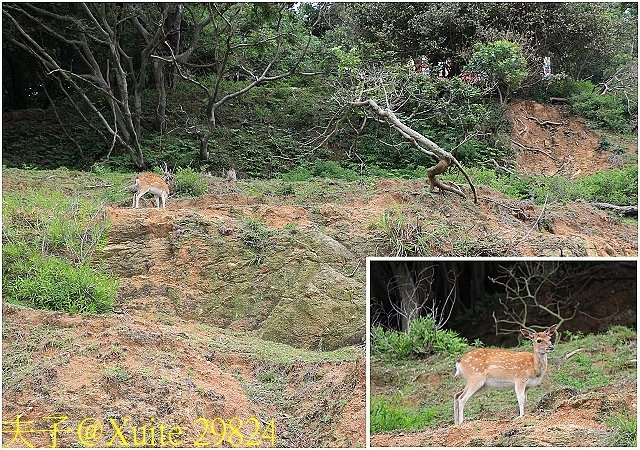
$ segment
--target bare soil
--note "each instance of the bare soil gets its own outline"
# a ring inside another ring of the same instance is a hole
[[[461,425],[448,424],[414,432],[408,431],[393,433],[379,433],[371,436],[370,443],[372,447],[455,447],[508,446],[526,447],[549,446],[600,446],[610,434],[609,428],[602,420],[605,414],[614,411],[637,411],[636,380],[629,380],[620,384],[584,394],[569,395],[558,398],[550,408],[536,409],[534,405],[527,405],[528,411],[523,418],[517,418],[517,404],[514,397],[513,419],[481,420],[465,420]]]
[[[20,414],[40,430],[52,426],[44,417],[54,414],[66,416],[65,427],[75,429],[85,417],[120,423],[128,417],[132,425],[177,424],[183,428],[182,446],[191,447],[203,431],[199,418],[256,418],[263,426],[274,418],[277,447],[363,446],[365,442],[365,370],[364,357],[365,257],[394,255],[379,224],[383,214],[402,214],[407,223],[419,222],[436,236],[426,257],[464,253],[479,256],[637,256],[637,224],[583,203],[539,206],[527,201],[514,201],[490,188],[480,188],[478,205],[452,195],[428,194],[424,181],[379,180],[372,183],[323,182],[305,196],[272,194],[249,182],[228,183],[212,178],[206,195],[197,199],[170,199],[165,211],[151,208],[131,209],[127,203],[109,205],[106,210],[112,225],[109,242],[102,256],[103,268],[119,277],[119,297],[113,316],[94,317],[39,311],[3,303],[3,421],[12,420]],[[514,137],[529,146],[538,146],[555,155],[555,159],[532,152],[517,156],[518,169],[527,173],[559,173],[571,176],[608,166],[607,157],[596,152],[597,139],[575,120],[525,102],[512,107],[511,114],[569,123],[561,126],[539,126],[528,118],[524,132],[514,125]],[[376,436],[371,445],[468,445],[460,439],[472,435],[449,427],[409,435]],[[244,226],[249,217],[263,222],[271,233],[260,248],[247,248]],[[3,191],[46,189],[44,182],[25,182],[21,175],[8,170],[2,175]],[[500,421],[484,431],[488,440],[521,425]],[[50,433],[36,433],[28,437],[37,446],[51,446]],[[78,446],[76,433],[61,433],[57,446]],[[65,177],[52,180],[71,192],[79,188]],[[124,435],[131,440],[135,431],[129,428]],[[597,432],[595,422],[587,425]],[[220,446],[232,446],[227,439]]]

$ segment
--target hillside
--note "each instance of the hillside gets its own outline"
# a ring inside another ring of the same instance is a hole
[[[422,361],[392,361],[373,357],[371,364],[371,394],[380,403],[384,399],[414,415],[423,410],[423,415],[431,417],[429,425],[416,430],[402,429],[391,432],[372,432],[371,445],[375,447],[430,446],[482,447],[489,446],[630,446],[635,438],[637,410],[637,335],[635,331],[622,327],[616,327],[601,335],[576,336],[555,345],[554,351],[550,353],[548,371],[541,385],[528,390],[524,418],[518,418],[518,405],[513,389],[495,390],[483,390],[470,399],[465,409],[465,421],[459,425],[453,425],[453,394],[463,387],[463,380],[454,376],[455,356],[433,355]],[[530,351],[530,346],[517,350]]]
[[[3,214],[6,244],[22,233],[39,243],[42,215],[58,215],[56,202],[83,198],[99,206],[109,225],[108,236],[96,255],[94,266],[117,281],[117,300],[112,314],[89,316],[36,310],[3,302],[3,421],[21,414],[42,428],[49,425],[43,417],[56,413],[69,416],[68,426],[76,427],[84,417],[130,421],[139,426],[151,421],[185,427],[184,445],[197,440],[201,417],[255,418],[265,427],[274,418],[277,438],[260,445],[293,446],[364,446],[365,398],[364,325],[365,257],[371,256],[417,255],[426,256],[637,256],[637,220],[604,211],[582,200],[516,200],[503,188],[508,179],[484,179],[478,171],[479,204],[451,195],[428,193],[423,179],[408,180],[364,177],[352,181],[326,178],[253,180],[244,178],[233,184],[218,177],[205,176],[206,192],[200,197],[172,196],[165,210],[153,209],[150,200],[135,211],[125,189],[133,180],[133,174],[79,172],[62,169],[47,171],[3,168]],[[588,138],[578,141],[580,149],[558,178],[585,177],[602,151],[596,148],[597,138],[586,131]],[[527,133],[513,131],[524,144],[533,147],[547,130],[536,128],[526,109],[520,119],[529,121]],[[517,169],[527,173],[539,165],[525,154],[517,158]],[[554,128],[556,134],[575,129],[576,118]],[[63,434],[58,443],[69,446],[79,444],[74,434]],[[556,106],[535,112],[539,120],[549,120]],[[50,445],[50,436],[34,436],[34,444]],[[631,142],[622,158],[635,158]],[[550,147],[560,158],[565,144]]]
[[[37,310],[3,303],[3,420],[15,419],[17,413],[44,429],[47,415],[63,414],[71,418],[63,425],[77,427],[83,418],[94,417],[108,427],[108,419],[129,420],[131,425],[176,424],[184,428],[183,444],[190,447],[200,436],[203,418],[244,419],[244,439],[251,438],[253,417],[259,421],[261,431],[274,419],[275,440],[262,439],[260,446],[308,447],[364,445],[364,301],[363,297],[364,267],[349,250],[308,222],[298,208],[263,204],[250,195],[228,192],[192,200],[171,200],[166,210],[130,209],[129,203],[107,205],[105,210],[110,226],[107,243],[99,252],[97,267],[117,279],[118,296],[111,315],[89,316]],[[2,181],[5,203],[39,192],[46,196],[56,190],[88,196],[105,194],[88,186],[110,186],[107,180],[63,171],[37,172],[6,170]],[[249,236],[242,231],[249,217],[265,221],[266,234]],[[76,434],[60,435],[59,446],[78,446]],[[49,435],[34,435],[32,442],[44,447],[51,444]],[[230,435],[220,445],[238,445],[238,437]],[[219,192],[224,183],[210,185],[211,192]],[[32,212],[25,212],[22,220],[35,220]]]

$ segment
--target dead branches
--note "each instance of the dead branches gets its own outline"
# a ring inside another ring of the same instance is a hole
[[[459,168],[463,175],[466,179],[473,193],[474,203],[477,203],[477,195],[475,187],[471,179],[460,163],[454,156],[420,133],[416,131],[401,121],[395,114],[391,108],[384,108],[379,105],[372,99],[353,101],[348,104],[348,111],[355,107],[357,107],[374,112],[376,120],[385,122],[398,132],[403,138],[411,143],[414,148],[428,155],[438,159],[438,163],[427,170],[431,190],[437,187],[443,191],[453,192],[465,198],[467,197],[458,187],[438,181],[435,177],[444,172],[452,164]]]
[[[591,204],[600,209],[609,210],[613,211],[620,215],[627,216],[638,216],[638,206],[619,206],[607,203],[597,202],[591,202]]]
[[[541,126],[548,126],[546,125],[558,126],[565,125],[565,123],[563,122],[556,122],[548,120],[542,120],[534,116],[528,116],[527,119],[532,120],[536,122]]]
[[[535,147],[530,147],[517,141],[513,139],[510,139],[510,142],[521,148],[526,151],[528,151],[540,153],[548,157],[554,161],[557,162],[557,158],[546,151],[542,149]]]
[[[516,332],[522,328],[531,328],[533,323],[548,322],[557,323],[559,327],[564,323],[574,318],[578,311],[579,303],[573,299],[578,295],[577,288],[570,292],[567,288],[571,281],[579,280],[584,273],[572,271],[562,267],[560,262],[534,261],[526,261],[507,267],[503,267],[504,275],[491,280],[505,289],[505,297],[499,300],[502,310],[497,316],[495,311],[493,317],[495,322],[496,334],[508,334]],[[540,324],[540,328],[544,328],[544,324]]]

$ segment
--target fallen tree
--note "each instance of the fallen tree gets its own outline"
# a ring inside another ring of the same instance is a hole
[[[396,147],[409,143],[413,148],[437,160],[435,165],[427,169],[430,191],[451,192],[467,199],[465,192],[455,183],[439,180],[437,176],[443,174],[451,167],[457,167],[468,182],[475,203],[478,202],[476,189],[469,175],[461,164],[451,152],[446,150],[428,137],[416,130],[416,126],[412,122],[416,116],[424,115],[424,105],[420,104],[420,94],[412,90],[411,78],[413,74],[404,77],[382,71],[372,72],[360,70],[346,87],[337,88],[334,96],[335,100],[340,106],[320,135],[309,143],[319,142],[315,148],[325,145],[329,139],[339,133],[343,124],[355,132],[355,138],[350,148],[354,149],[358,138],[362,133],[369,121],[385,124],[402,138],[402,143],[391,144]],[[478,131],[472,131],[457,144],[454,150],[472,138],[477,136]],[[406,111],[406,104],[416,101],[417,105],[414,110]],[[356,127],[352,122],[353,117],[361,117],[361,123]],[[402,114],[397,112],[404,108]]]
[[[437,187],[442,191],[447,191],[455,193],[466,199],[466,196],[459,187],[454,184],[441,181],[435,177],[445,172],[452,164],[460,169],[461,173],[466,177],[473,194],[474,202],[477,203],[477,195],[475,187],[471,179],[457,159],[449,152],[445,150],[425,136],[403,123],[390,108],[383,108],[371,99],[349,102],[349,108],[357,107],[370,110],[376,115],[378,119],[385,122],[398,132],[405,139],[409,141],[414,148],[428,155],[438,159],[438,163],[427,169],[427,174],[432,192]]]
[[[638,216],[638,207],[633,205],[627,206],[619,206],[607,203],[597,202],[591,202],[596,208],[613,211],[620,215],[627,216]]]

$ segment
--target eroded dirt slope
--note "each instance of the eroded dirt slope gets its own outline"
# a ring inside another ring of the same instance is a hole
[[[568,105],[545,105],[529,100],[522,100],[511,103],[506,115],[512,124],[511,143],[516,152],[515,166],[519,173],[538,175],[560,175],[573,178],[620,167],[625,161],[623,154],[607,151],[602,148],[603,137],[589,127],[583,118],[571,115]],[[632,154],[637,153],[636,145],[626,145],[620,149]]]
[[[202,434],[204,423],[218,417],[244,419],[243,437],[249,440],[258,422],[260,431],[248,445],[290,447],[361,446],[365,443],[364,267],[353,253],[316,227],[306,228],[308,212],[296,207],[257,205],[250,196],[230,195],[233,200],[223,204],[210,195],[199,200],[172,200],[165,211],[148,208],[134,210],[119,204],[106,207],[110,223],[109,241],[99,258],[102,270],[118,277],[118,298],[112,316],[92,317],[41,311],[3,304],[3,420],[14,420],[19,414],[37,430],[51,429],[51,415],[67,417],[62,428],[76,430],[85,418],[96,418],[106,430],[101,439],[81,441],[74,432],[58,435],[57,446],[98,445],[125,445],[112,428],[111,420],[124,429],[123,437],[129,445],[158,446],[133,426],[178,425],[183,429],[179,441],[184,447],[217,442],[213,430]],[[50,433],[34,433],[27,438],[33,445],[51,446]],[[247,220],[258,217],[267,225],[258,234],[247,234]],[[238,435],[228,435],[215,446],[238,446]],[[275,440],[261,434],[273,420]],[[5,176],[6,188],[16,187]],[[297,226],[284,227],[297,220]]]

